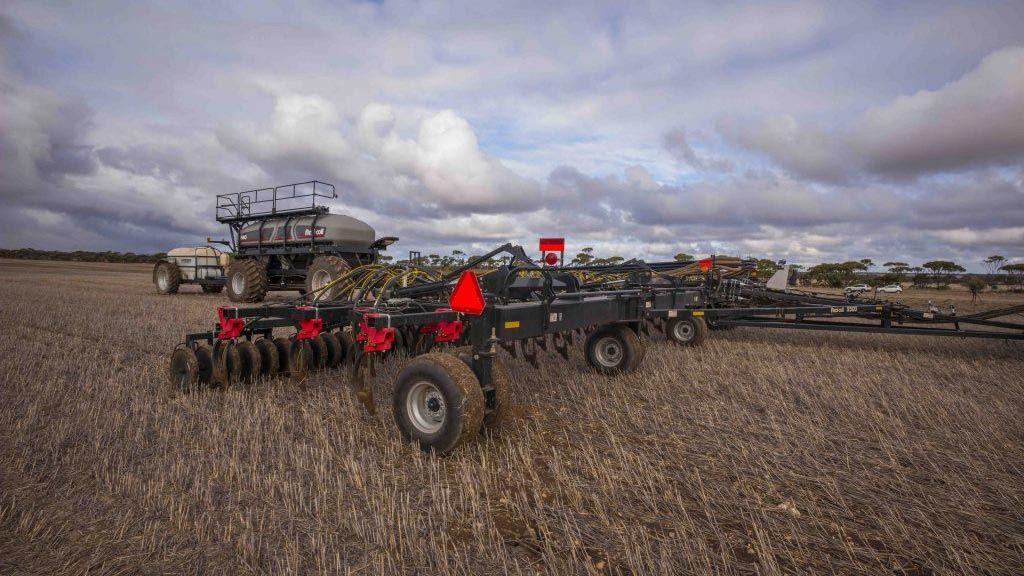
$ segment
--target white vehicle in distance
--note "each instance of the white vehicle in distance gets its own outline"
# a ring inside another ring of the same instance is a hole
[[[848,294],[864,292],[871,291],[872,289],[869,285],[861,283],[849,286],[844,288],[844,292]]]
[[[901,285],[897,284],[892,284],[878,288],[878,293],[902,293],[903,290]]]

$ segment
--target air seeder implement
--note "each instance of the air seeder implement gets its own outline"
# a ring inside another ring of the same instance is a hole
[[[701,345],[711,329],[735,326],[1024,340],[1024,324],[1000,321],[995,318],[1024,311],[1024,307],[966,316],[919,311],[894,303],[822,296],[772,287],[754,279],[755,261],[716,257],[694,262],[650,263],[631,261],[609,266],[536,266],[520,247],[508,244],[443,275],[409,266],[376,266],[357,268],[320,289],[340,295],[334,300],[318,300],[315,293],[293,302],[249,307],[219,307],[217,323],[211,331],[188,334],[172,355],[170,373],[172,384],[183,391],[205,386],[226,386],[263,377],[283,375],[300,384],[312,370],[348,364],[356,397],[374,412],[376,406],[368,379],[378,358],[401,350],[413,357],[395,380],[391,411],[402,434],[425,449],[444,454],[502,422],[510,407],[509,378],[502,355],[521,356],[536,367],[541,353],[556,354],[567,360],[576,340],[582,340],[585,360],[596,371],[607,376],[639,369],[646,353],[644,338],[658,328],[670,341],[687,346]],[[487,271],[477,270],[480,265],[501,252],[513,257],[510,265]]]

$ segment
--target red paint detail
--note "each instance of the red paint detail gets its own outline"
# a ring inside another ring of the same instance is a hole
[[[559,256],[554,252],[547,252],[544,256],[544,261],[547,265],[552,266],[556,265],[559,261]]]
[[[391,349],[393,343],[395,338],[395,328],[390,327],[378,328],[369,326],[368,318],[379,316],[376,314],[365,314],[362,319],[359,325],[359,331],[356,336],[356,341],[363,342],[363,350],[368,353],[370,352],[385,351]]]
[[[463,272],[452,293],[449,299],[449,305],[452,310],[473,315],[477,315],[481,314],[485,306],[485,302],[476,275],[471,271],[468,270]]]
[[[243,318],[228,318],[226,315],[226,310],[233,310],[237,315],[237,308],[222,306],[217,308],[218,320],[221,328],[217,335],[218,340],[226,340],[236,338],[241,336],[245,322]]]
[[[463,328],[463,322],[460,320],[452,321],[440,321],[423,325],[420,329],[420,333],[434,333],[434,342],[453,342],[458,340],[461,336]]]
[[[698,265],[701,272],[706,272],[712,268],[713,262],[713,258],[707,258],[698,261]]]
[[[311,318],[299,320],[300,327],[296,337],[297,340],[306,340],[318,337],[322,330],[323,322],[321,318]]]
[[[540,238],[539,243],[539,248],[541,252],[549,252],[556,251],[560,252],[564,251],[564,244],[565,246],[564,238]]]

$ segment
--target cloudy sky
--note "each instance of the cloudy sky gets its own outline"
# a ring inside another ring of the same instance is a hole
[[[213,8],[207,3],[3,2],[0,22],[0,247],[158,251],[224,233],[213,219],[213,195],[309,178],[333,182],[341,194],[333,209],[363,218],[382,234],[402,237],[393,252],[479,251],[510,240],[535,249],[537,236],[565,235],[570,252],[588,245],[605,254],[665,259],[677,252],[752,255],[809,263],[866,257],[913,262],[947,257],[978,271],[981,258],[996,253],[1024,260],[1024,2],[816,3],[543,2],[385,3],[305,2]]]

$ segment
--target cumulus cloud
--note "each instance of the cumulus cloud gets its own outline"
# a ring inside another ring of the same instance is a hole
[[[796,174],[825,181],[843,181],[863,173],[893,176],[910,176],[1018,161],[1024,158],[1024,47],[1011,47],[991,53],[966,74],[936,90],[922,90],[865,111],[851,126],[831,130],[784,116],[749,122],[728,118],[719,122],[720,131],[737,144],[766,155],[782,167]]]

